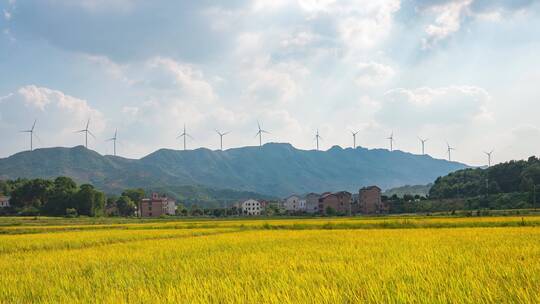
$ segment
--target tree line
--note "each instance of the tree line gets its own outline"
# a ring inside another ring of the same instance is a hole
[[[140,189],[127,189],[119,196],[107,196],[90,184],[83,184],[79,186],[72,178],[63,177],[58,177],[53,180],[37,178],[33,179],[0,180],[0,193],[10,196],[10,207],[0,210],[3,214],[22,215],[72,216],[95,216],[112,215],[131,216],[135,214],[136,208],[136,203],[145,196],[144,190]]]
[[[435,182],[429,193],[430,199],[441,199],[464,198],[507,193],[520,193],[535,192],[540,182],[540,161],[537,157],[533,156],[527,160],[511,161],[495,165],[488,168],[465,169],[454,172],[444,177],[439,177]]]
[[[537,157],[533,156],[526,160],[511,161],[495,165],[488,168],[470,168],[457,171],[436,179],[427,196],[411,195],[398,196],[394,195],[382,198],[389,204],[390,213],[423,213],[462,210],[493,210],[538,208],[537,193],[540,189],[540,161]]]

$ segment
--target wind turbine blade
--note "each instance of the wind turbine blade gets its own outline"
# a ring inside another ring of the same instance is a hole
[[[256,137],[260,135],[261,133],[261,131],[260,131],[256,133],[254,137]]]
[[[230,133],[230,131],[228,131],[224,133],[221,135],[224,136]]]
[[[37,120],[36,118],[32,126],[31,130],[33,131],[35,127]]]
[[[95,135],[90,131],[88,130],[87,132],[95,139],[96,139]]]
[[[258,129],[261,130],[261,127],[259,121],[257,120]]]
[[[77,131],[74,131],[74,133],[80,133],[88,131],[86,130],[81,130]]]
[[[261,130],[262,133],[265,133],[270,134],[270,132],[265,130]]]
[[[22,130],[20,131],[19,132],[29,133],[33,131],[31,130]]]
[[[34,131],[33,136],[35,136],[38,141],[42,146],[43,144],[43,143],[40,137],[36,134],[35,133]]]
[[[189,138],[194,139],[194,137],[190,136],[192,135],[186,134]]]
[[[86,130],[88,130],[90,121],[90,119],[88,119],[86,126]]]

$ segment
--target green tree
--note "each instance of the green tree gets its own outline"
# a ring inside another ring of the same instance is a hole
[[[81,185],[80,189],[75,196],[75,204],[79,215],[96,216],[102,215],[105,202],[105,195],[101,192],[96,190],[91,184],[85,184]]]
[[[25,181],[17,187],[11,191],[11,197],[10,202],[14,208],[18,209],[31,208],[40,209],[43,205],[47,203],[48,194],[53,185],[51,181],[42,179],[35,179],[31,180]]]
[[[133,216],[135,213],[136,209],[136,205],[131,199],[131,198],[125,195],[121,195],[116,202],[116,205],[118,209],[119,215],[124,216]]]
[[[66,209],[70,208],[74,208],[74,196],[77,191],[77,185],[71,178],[67,177],[58,177],[53,181],[53,186],[50,190],[48,194],[48,199],[46,203],[43,207],[43,213],[49,215],[63,215]]]
[[[326,215],[331,216],[335,216],[337,213],[337,211],[333,208],[329,206],[327,206],[325,210],[326,214]]]
[[[129,197],[135,204],[138,204],[145,196],[145,191],[141,188],[137,188],[133,189],[127,189],[123,191],[121,195]]]

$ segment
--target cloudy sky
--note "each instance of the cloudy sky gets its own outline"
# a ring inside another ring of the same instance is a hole
[[[396,149],[420,153],[419,136],[430,139],[426,147],[428,153],[439,158],[445,158],[447,140],[456,150],[453,155],[456,160],[476,165],[487,162],[482,151],[494,149],[495,162],[537,155],[540,148],[540,58],[540,1],[528,0],[303,0],[157,1],[129,0],[0,0],[0,158],[28,148],[28,136],[18,131],[30,128],[36,118],[36,147],[73,146],[84,143],[84,136],[73,132],[84,127],[87,119],[96,138],[89,141],[89,147],[103,154],[112,154],[112,144],[105,141],[118,129],[118,153],[123,156],[137,158],[162,147],[180,149],[183,144],[176,138],[185,123],[193,139],[188,140],[188,148],[219,148],[219,139],[214,130],[231,131],[224,139],[225,147],[256,145],[257,119],[270,133],[264,141],[289,142],[301,149],[314,149],[314,132],[320,129],[322,148],[353,145],[350,131],[358,131],[357,144],[370,148],[388,148],[387,138],[394,131]]]

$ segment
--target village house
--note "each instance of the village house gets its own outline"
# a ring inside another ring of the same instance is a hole
[[[315,214],[319,212],[319,202],[320,194],[314,193],[310,193],[306,195],[306,212],[310,214]]]
[[[286,211],[290,213],[302,212],[306,210],[306,200],[302,198],[297,195],[292,195],[283,200],[283,206]]]
[[[142,199],[139,204],[139,215],[142,217],[159,217],[163,215],[175,215],[176,211],[176,205],[175,201],[171,199],[166,196],[161,196],[157,193],[152,193],[152,197]]]
[[[330,208],[338,214],[352,214],[352,194],[346,191],[339,191],[341,192],[331,193],[329,192],[323,193],[319,199],[319,205],[318,209],[320,214],[325,215]]]
[[[363,214],[373,214],[384,213],[388,212],[388,206],[382,201],[381,196],[381,192],[382,192],[380,188],[376,186],[370,186],[368,187],[364,187],[359,190],[359,195],[358,200],[360,212]]]
[[[243,215],[260,215],[263,210],[263,209],[260,202],[256,200],[252,199],[248,199],[248,200],[242,202],[240,205],[242,212]]]
[[[6,196],[4,196],[0,194],[0,208],[5,208],[10,207],[10,202],[9,204],[10,198]]]

